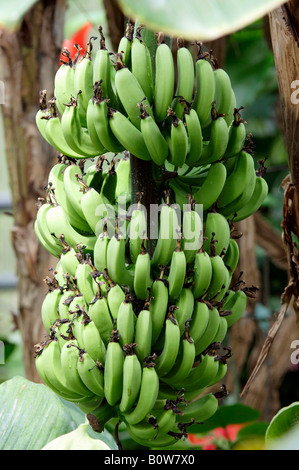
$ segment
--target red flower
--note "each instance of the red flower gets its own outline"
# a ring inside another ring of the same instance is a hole
[[[220,427],[216,428],[212,431],[203,437],[199,435],[195,434],[189,434],[189,439],[190,443],[194,445],[201,446],[203,450],[216,450],[221,445],[221,441],[226,441],[226,443],[231,443],[235,442],[238,433],[241,428],[245,426],[245,424],[232,424],[224,428]]]
[[[75,42],[79,45],[82,50],[81,49],[81,54],[84,54],[89,37],[90,32],[93,26],[92,22],[87,22],[69,38],[64,40],[62,49],[64,49],[65,48],[69,50],[71,59],[73,60],[74,59],[77,52],[76,48],[74,46]],[[65,57],[61,56],[60,55],[60,60],[65,60]]]

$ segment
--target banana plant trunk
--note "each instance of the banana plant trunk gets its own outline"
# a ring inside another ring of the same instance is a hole
[[[40,90],[46,88],[49,97],[53,96],[54,74],[59,65],[59,54],[63,40],[64,18],[67,0],[40,0],[26,14],[18,30],[14,31],[0,29],[1,45],[0,63],[1,79],[4,84],[5,94],[2,109],[4,128],[6,153],[12,199],[12,207],[14,222],[12,233],[12,241],[17,261],[18,289],[18,303],[17,328],[21,331],[25,372],[27,379],[39,382],[34,362],[34,345],[46,334],[41,319],[41,306],[46,290],[44,279],[48,273],[48,269],[55,265],[54,260],[39,243],[34,232],[34,223],[36,216],[36,205],[39,197],[44,197],[48,174],[55,158],[53,150],[40,136],[35,124],[35,115],[38,109]]]

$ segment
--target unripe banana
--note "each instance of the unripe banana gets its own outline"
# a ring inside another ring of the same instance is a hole
[[[142,421],[151,410],[155,403],[158,395],[159,387],[159,379],[157,373],[155,369],[155,364],[149,358],[143,367],[142,372],[141,382],[139,396],[137,400],[135,408],[131,412],[123,414],[124,420],[130,424],[136,424]]]
[[[177,86],[174,99],[171,106],[174,111],[179,118],[183,118],[182,117],[184,110],[184,104],[180,102],[179,98],[181,97],[188,102],[191,103],[195,84],[195,71],[192,53],[190,51],[184,44],[183,38],[178,38],[177,43],[177,76],[178,74],[177,82]]]
[[[151,290],[150,294],[151,296],[150,307],[149,307],[151,315],[152,321],[152,343],[154,346],[159,336],[163,327],[167,311],[169,297],[168,294],[168,288],[165,279],[163,278],[164,272],[164,268],[162,268],[160,274],[158,278],[154,280]]]
[[[148,151],[142,134],[140,130],[123,114],[119,110],[114,110],[110,108],[108,116],[110,128],[115,137],[125,149],[138,158],[145,160],[151,160],[151,157]]]
[[[93,301],[89,304],[88,311],[88,315],[95,324],[104,343],[106,347],[111,337],[113,327],[113,322],[108,305],[107,299],[101,293],[100,285],[98,287],[98,291]]]
[[[192,104],[192,108],[197,112],[200,122],[203,127],[209,115],[215,95],[215,84],[214,71],[212,66],[210,62],[203,56],[200,53],[195,65],[196,85],[196,89],[194,99]]]
[[[140,362],[138,358],[134,352],[135,344],[133,343],[124,346],[125,357],[124,361],[123,370],[123,384],[122,395],[121,400],[119,404],[119,409],[121,413],[129,412],[134,405],[137,400],[139,396],[142,374],[142,368]]]
[[[167,278],[168,284],[169,298],[171,301],[176,299],[180,296],[185,280],[186,273],[187,269],[187,265],[185,252],[181,249],[181,242],[182,241],[178,240],[176,248],[172,255],[171,262],[169,270],[169,274]]]
[[[140,127],[147,149],[154,163],[159,166],[163,165],[165,161],[168,156],[168,144],[156,122],[154,118],[147,111],[144,106],[143,102],[138,104],[141,112],[140,117],[141,118]]]
[[[117,319],[117,328],[119,335],[119,339],[120,343],[124,348],[124,345],[133,343],[135,331],[136,316],[133,307],[131,295],[127,294],[124,301],[120,305],[118,312]]]
[[[161,378],[162,381],[171,385],[171,383],[177,383],[183,381],[189,374],[193,366],[195,359],[195,348],[194,341],[189,332],[189,321],[185,321],[185,331],[184,336],[181,342],[180,349],[176,360],[170,372]]]
[[[143,101],[143,103],[147,108],[148,113],[153,116],[149,101],[137,78],[135,76],[124,64],[121,55],[116,54],[116,60],[115,67],[116,71],[115,78],[115,84],[118,97],[126,112],[131,123],[140,131],[140,113],[137,104]]]
[[[174,309],[170,307],[166,318],[165,325],[165,332],[164,343],[163,348],[161,352],[157,357],[156,364],[156,371],[159,377],[166,375],[173,367],[177,357],[179,349],[180,343],[180,329],[178,324],[173,313]]]
[[[81,124],[83,127],[87,127],[86,114],[87,109],[89,101],[93,95],[93,63],[91,59],[92,45],[92,41],[96,37],[91,37],[87,45],[87,49],[83,56],[77,61],[75,69],[74,80],[74,86],[75,96],[78,96],[78,112]]]
[[[121,400],[123,384],[123,376],[124,354],[121,346],[119,342],[119,337],[116,329],[112,333],[111,338],[107,346],[106,355],[106,359],[104,371],[104,387],[105,397],[110,406],[114,406],[119,400]]]
[[[171,105],[174,94],[174,82],[175,72],[172,52],[169,46],[163,42],[163,35],[160,33],[158,40],[158,45],[155,57],[155,74],[154,97],[154,110],[155,118],[158,123],[163,121],[167,116],[168,109]]]
[[[97,82],[101,82],[102,94],[103,99],[108,99],[111,107],[118,107],[119,103],[116,94],[114,90],[114,69],[113,64],[111,60],[109,51],[107,50],[106,45],[105,38],[103,34],[102,28],[100,25],[98,29],[101,37],[100,40],[100,47],[95,56],[93,63],[93,74],[92,81],[94,86]]]
[[[152,320],[148,302],[147,301],[142,309],[139,313],[137,317],[135,328],[135,332],[134,343],[136,343],[135,352],[138,357],[140,362],[143,363],[144,359],[149,356],[151,352],[152,338]]]
[[[144,95],[148,100],[151,105],[153,100],[154,86],[152,63],[150,52],[146,44],[142,40],[140,32],[137,29],[137,31],[131,45],[131,70],[133,74],[137,79],[144,93]]]
[[[60,114],[63,114],[65,108],[64,104],[70,101],[71,97],[75,95],[74,80],[75,70],[73,62],[70,56],[70,52],[66,49],[63,49],[62,54],[66,59],[66,61],[62,61],[62,63],[59,68],[55,74],[54,81],[54,95],[56,100],[56,104]]]
[[[217,255],[222,255],[220,254],[225,253],[228,247],[230,239],[230,231],[231,233],[230,225],[228,221],[221,213],[217,212],[209,212],[206,219],[204,234],[203,249],[209,254],[211,254],[213,249]]]
[[[145,301],[147,298],[152,284],[151,265],[151,261],[149,253],[146,249],[143,242],[139,255],[137,257],[134,269],[134,291],[137,298]]]
[[[100,397],[104,397],[104,378],[103,369],[101,365],[93,360],[89,354],[86,351],[82,350],[79,353],[77,368],[79,375],[82,381],[88,389],[92,391],[95,395]]]

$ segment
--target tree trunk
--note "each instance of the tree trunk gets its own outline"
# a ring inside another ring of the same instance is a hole
[[[18,305],[19,309],[18,324],[22,336],[25,373],[28,380],[39,381],[34,362],[34,345],[41,340],[46,333],[41,322],[41,306],[46,290],[43,280],[47,275],[49,267],[55,267],[57,260],[50,256],[40,244],[34,233],[37,197],[45,197],[45,187],[50,169],[54,162],[55,152],[41,137],[35,125],[35,115],[39,106],[39,90],[47,89],[48,97],[53,97],[54,74],[59,65],[59,55],[63,39],[64,16],[67,0],[43,0],[36,3],[24,18],[19,30],[11,32],[4,29],[0,29],[1,44],[0,68],[5,89],[5,103],[2,108],[5,138],[5,144],[11,191],[14,226],[12,232],[12,239],[17,261],[18,289]]]
[[[294,223],[292,228],[297,237],[299,234],[299,161],[299,102],[298,96],[299,80],[299,6],[297,1],[293,0],[276,9],[269,15],[271,36],[279,86],[280,100],[282,119],[282,130],[288,154],[288,158],[291,177],[292,182],[295,188],[294,205]]]

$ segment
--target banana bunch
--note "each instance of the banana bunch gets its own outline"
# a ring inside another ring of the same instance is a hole
[[[247,143],[246,129],[227,73],[218,67],[211,54],[204,53],[200,42],[196,59],[181,39],[177,40],[176,57],[159,32],[154,59],[142,38],[142,28],[135,28],[130,22],[115,54],[107,51],[103,29],[99,26],[100,44],[96,52],[92,49],[97,38],[91,37],[85,54],[79,60],[79,50],[73,62],[68,51],[63,51],[64,60],[55,77],[54,96],[48,100],[46,89],[41,92],[36,124],[42,136],[59,154],[48,176],[44,198],[39,199],[34,227],[36,236],[42,246],[56,258],[56,265],[45,279],[48,290],[40,311],[48,337],[35,346],[36,368],[43,382],[59,396],[76,404],[80,409],[96,418],[101,430],[113,417],[121,420],[134,441],[148,448],[169,447],[188,436],[187,427],[213,416],[226,392],[224,388],[213,393],[206,389],[220,383],[226,374],[231,351],[225,344],[228,330],[245,313],[248,296],[254,295],[256,289],[246,287],[244,281],[232,282],[239,260],[239,246],[234,236],[235,222],[245,219],[259,209],[268,192],[263,166],[256,168],[253,153]],[[157,232],[154,243],[142,192],[132,195],[130,154],[151,163],[160,198],[156,222]]]

